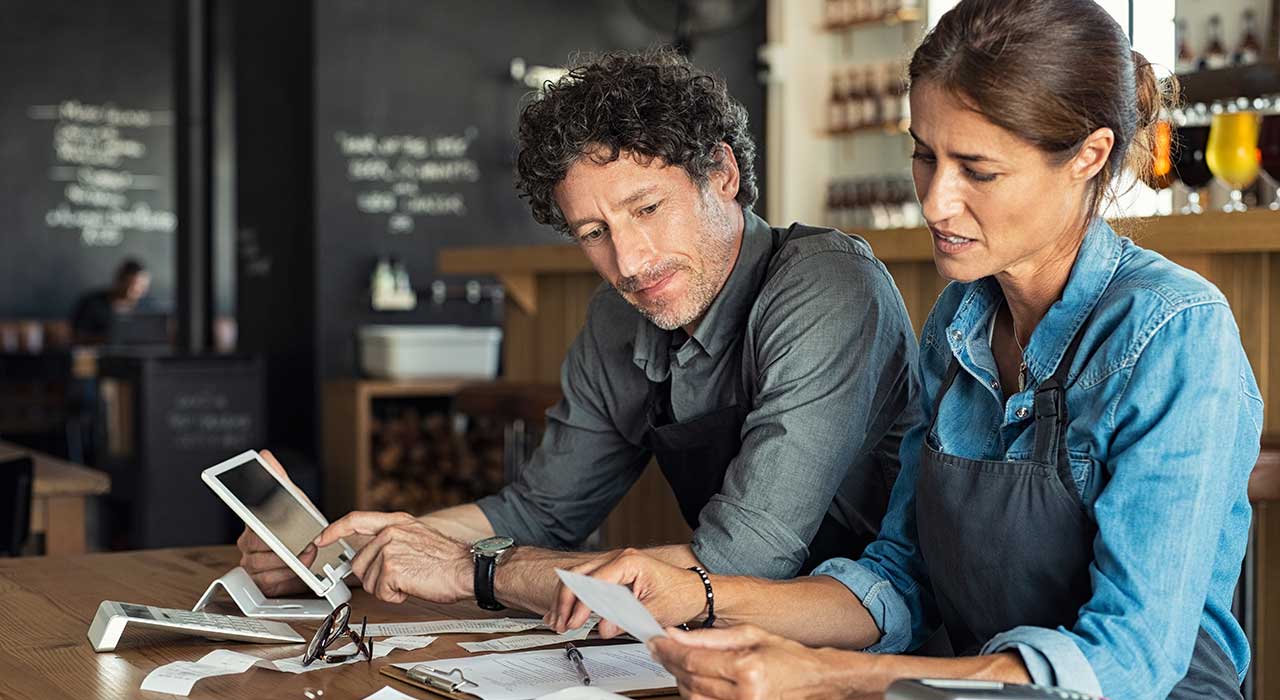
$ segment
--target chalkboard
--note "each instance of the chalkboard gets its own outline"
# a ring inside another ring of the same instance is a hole
[[[414,312],[378,314],[368,310],[368,277],[378,256],[396,256],[406,264],[415,285],[422,291],[436,275],[437,251],[448,247],[556,243],[559,234],[535,223],[513,187],[514,136],[520,105],[531,89],[511,76],[513,58],[528,66],[563,66],[575,53],[642,48],[669,42],[671,37],[657,33],[636,17],[625,0],[473,0],[464,3],[441,0],[317,0],[315,7],[315,155],[319,366],[322,377],[350,375],[357,370],[353,334],[360,325],[371,323],[498,323],[494,311],[458,304],[435,307],[423,302]],[[701,40],[693,57],[695,63],[722,74],[751,114],[758,143],[762,144],[764,95],[756,76],[755,55],[764,38],[763,2],[755,17],[738,29]]]
[[[116,386],[114,395],[131,397],[126,403],[133,407],[128,433],[119,442],[130,449],[102,450],[97,465],[111,473],[113,484],[111,498],[128,523],[127,542],[132,547],[182,546],[225,543],[238,528],[234,516],[201,480],[200,471],[248,449],[261,449],[266,431],[263,363],[256,357],[224,355],[198,357],[106,355],[99,360],[99,376]]]
[[[171,302],[175,218],[173,208],[172,4],[166,0],[26,0],[5,3],[0,24],[0,212],[0,317],[65,317],[82,291],[108,285],[119,262],[126,257],[140,258],[152,272],[152,300],[163,308]]]

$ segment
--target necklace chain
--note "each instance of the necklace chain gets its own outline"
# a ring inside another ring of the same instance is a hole
[[[1013,317],[1011,308],[1008,305],[1007,300],[1003,300],[1003,305],[1009,312],[1011,334],[1019,352],[1018,385],[1019,393],[1025,390],[1027,372],[1027,368],[1025,358],[1025,349],[1019,340],[1015,321]]]

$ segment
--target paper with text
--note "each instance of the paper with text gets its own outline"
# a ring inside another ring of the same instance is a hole
[[[141,685],[141,689],[184,696],[189,695],[195,684],[202,679],[217,676],[244,673],[254,666],[271,670],[296,674],[307,673],[365,661],[365,656],[359,655],[340,663],[315,662],[303,667],[301,655],[279,659],[266,659],[230,650],[220,649],[209,653],[196,662],[180,661],[162,665],[148,674]],[[424,648],[434,641],[435,637],[396,637],[373,642],[372,650],[374,659],[385,657],[395,649],[414,650]],[[328,650],[330,654],[338,655],[355,654],[356,648],[353,642],[341,648]]]
[[[466,692],[486,700],[527,700],[558,691],[581,686],[576,671],[561,648],[506,654],[490,654],[474,657],[394,664],[397,668],[408,669],[421,665],[442,673],[457,669],[476,686],[466,687]],[[585,665],[592,678],[592,687],[615,692],[661,688],[675,688],[675,678],[650,658],[648,650],[643,644],[625,644],[619,645],[580,647]]]
[[[579,641],[586,639],[598,623],[600,617],[592,615],[582,627],[557,635],[539,634],[519,635],[478,642],[462,642],[457,645],[472,653],[485,652],[509,652],[568,642]]]
[[[556,573],[565,585],[591,610],[603,618],[617,625],[637,639],[645,643],[654,637],[665,636],[661,625],[627,587],[565,570],[557,569]]]
[[[371,623],[367,625],[366,634],[373,637],[407,635],[433,635],[463,633],[515,633],[546,627],[541,619],[531,618],[525,619],[501,618],[499,619],[452,620],[394,623]]]

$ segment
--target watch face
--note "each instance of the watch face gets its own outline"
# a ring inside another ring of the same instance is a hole
[[[472,551],[477,554],[484,555],[492,555],[514,546],[514,540],[510,537],[498,536],[484,539],[473,544]]]

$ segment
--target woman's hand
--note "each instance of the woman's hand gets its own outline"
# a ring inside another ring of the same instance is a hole
[[[684,623],[704,613],[706,606],[705,586],[697,573],[670,564],[634,549],[623,549],[574,568],[575,572],[630,587],[636,596],[663,626]],[[591,612],[569,589],[561,584],[546,618],[547,624],[556,631],[562,633],[585,624]],[[607,620],[602,620],[598,628],[601,637],[608,638],[622,634],[622,630]]]
[[[648,645],[655,659],[676,677],[682,696],[699,700],[761,700],[777,698],[841,698],[878,697],[869,689],[850,688],[836,679],[848,678],[851,668],[863,654],[810,648],[750,625],[683,632],[677,629],[668,629],[669,637],[652,639]],[[828,658],[832,653],[841,655],[838,663]]]

